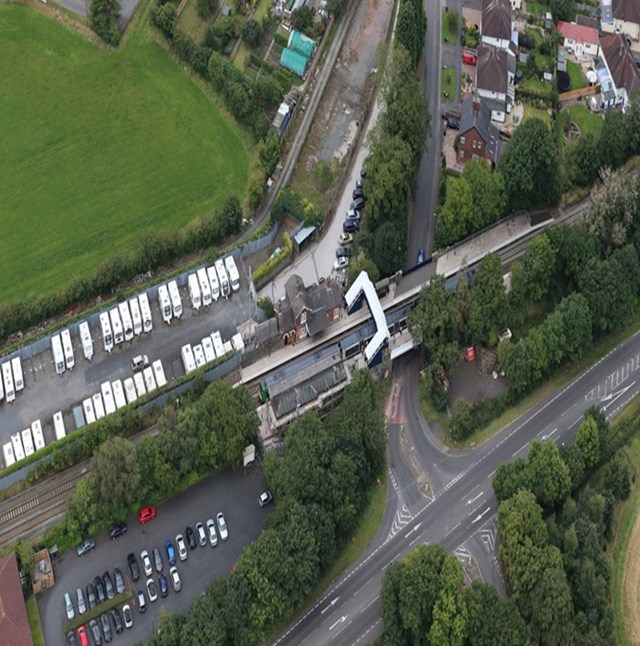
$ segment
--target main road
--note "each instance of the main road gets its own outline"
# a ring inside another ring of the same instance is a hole
[[[368,643],[381,631],[380,606],[381,579],[387,566],[421,544],[442,544],[450,553],[458,550],[476,535],[495,525],[497,503],[492,491],[492,479],[499,465],[519,457],[525,457],[531,441],[549,439],[561,443],[574,438],[587,407],[598,404],[611,420],[640,390],[640,333],[636,333],[586,370],[572,382],[535,405],[480,448],[464,454],[453,454],[424,435],[419,412],[415,420],[412,411],[398,407],[402,425],[411,426],[417,455],[432,475],[430,491],[413,513],[399,513],[387,537],[372,545],[366,555],[342,576],[317,604],[283,634],[275,643],[282,644],[319,646],[333,643],[342,645]],[[394,486],[400,502],[411,495],[415,504],[415,482],[401,483],[394,478]],[[415,380],[415,371],[412,379],[401,380],[399,388],[411,388]]]

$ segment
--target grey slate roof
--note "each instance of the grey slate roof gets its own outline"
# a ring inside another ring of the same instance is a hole
[[[613,34],[601,37],[600,42],[601,48],[612,78],[617,88],[625,88],[629,97],[636,92],[640,90],[640,72],[636,66],[634,58],[628,45],[624,37],[620,34]]]
[[[640,24],[640,2],[637,0],[613,0],[612,4],[613,10],[613,15],[615,19],[624,21],[636,24]]]
[[[512,11],[512,7],[509,0],[483,0],[482,5],[482,18],[481,31],[482,35],[495,38],[510,40],[512,34],[511,29]]]
[[[500,139],[500,134],[498,130],[491,122],[491,109],[485,101],[475,97],[475,99],[479,104],[479,109],[474,111],[474,98],[470,96],[463,100],[460,123],[460,136],[474,127],[482,138],[485,144],[488,154],[496,165],[503,147],[499,145]]]
[[[507,94],[508,86],[508,59],[509,55],[505,50],[495,47],[483,45],[478,48],[478,57],[476,75],[476,84],[477,88],[505,94]]]

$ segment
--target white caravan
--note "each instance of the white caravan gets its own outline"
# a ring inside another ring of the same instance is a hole
[[[21,434],[22,441],[24,452],[27,457],[31,455],[35,452],[33,441],[33,438],[31,432],[31,428],[27,428],[22,431]]]
[[[130,377],[124,380],[124,389],[127,401],[128,404],[132,403],[137,400],[137,395],[135,385],[133,378]]]
[[[114,413],[116,409],[111,383],[107,381],[101,384],[101,392],[104,404],[105,412],[108,415]]]
[[[146,292],[145,292],[138,295],[143,326],[143,331],[147,333],[151,332],[153,328],[153,321],[150,307],[148,297]]]
[[[234,349],[238,352],[243,353],[245,349],[245,345],[240,333],[236,333],[231,339]]]
[[[11,361],[12,370],[13,374],[14,385],[16,393],[24,389],[24,379],[23,372],[21,364],[21,360],[19,356],[18,357],[14,357]]]
[[[146,389],[148,393],[156,389],[156,384],[152,367],[149,366],[143,370],[142,374],[144,378]]]
[[[61,339],[59,333],[51,337],[51,343],[53,355],[54,366],[57,374],[60,375],[64,373],[65,369],[65,363]]]
[[[16,462],[13,450],[12,442],[9,442],[3,445],[4,460],[5,467],[10,467]]]
[[[66,431],[62,414],[59,410],[53,415],[54,429],[55,435],[57,440],[63,439],[66,435]]]
[[[12,370],[10,361],[6,361],[2,366],[2,372],[6,402],[10,403],[14,401],[16,396],[13,380]]]
[[[109,311],[114,341],[114,343],[117,345],[121,344],[124,340],[124,335],[119,310],[116,306]]]
[[[123,387],[121,380],[113,380],[112,385],[113,396],[115,403],[117,409],[123,408],[127,403]]]
[[[215,360],[216,356],[212,341],[210,337],[206,337],[202,339],[201,343],[204,353],[206,362],[208,363]]]
[[[240,286],[240,282],[239,273],[233,256],[229,256],[224,259],[226,269],[228,274],[228,278],[232,289],[235,293],[239,290]]]
[[[204,366],[206,362],[202,345],[198,344],[193,346],[193,353],[195,361],[197,368]]]
[[[89,424],[95,422],[96,418],[92,398],[88,398],[83,401],[83,410],[85,418],[86,423]]]
[[[217,359],[224,355],[224,347],[221,335],[219,331],[215,331],[210,335],[212,340]]]
[[[107,312],[101,312],[100,315],[100,321],[103,340],[104,350],[110,353],[113,348],[113,338],[109,316]]]
[[[200,288],[198,279],[196,274],[191,273],[188,277],[188,285],[189,293],[192,305],[195,310],[199,310],[202,304]]]
[[[45,447],[45,443],[40,420],[38,419],[31,423],[31,429],[35,448],[36,452]]]
[[[230,291],[229,282],[223,259],[218,259],[215,263],[215,267],[219,282],[220,288],[220,293],[223,297],[228,298]]]
[[[134,374],[134,383],[136,390],[137,396],[140,397],[144,396],[146,393],[146,388],[143,373],[139,372]]]
[[[207,274],[210,284],[212,299],[217,302],[220,295],[219,283],[216,271],[214,266],[207,267]]]
[[[212,300],[211,287],[210,282],[208,278],[207,273],[205,268],[201,268],[197,270],[197,277],[200,289],[202,301],[203,306],[207,307],[211,304]]]
[[[170,324],[172,317],[172,308],[171,303],[166,285],[160,285],[158,289],[158,297],[161,314],[164,322]]]
[[[69,329],[66,329],[61,332],[61,338],[65,360],[67,370],[72,370],[75,365],[75,360],[72,342]]]
[[[196,368],[195,360],[191,346],[187,344],[181,347],[181,352],[182,358],[186,374],[193,372]]]
[[[158,387],[164,386],[167,382],[161,360],[159,359],[154,361],[152,365],[153,370],[156,382]]]
[[[181,298],[178,286],[176,280],[173,280],[168,283],[168,290],[170,298],[173,311],[173,316],[177,318],[181,318],[183,311]]]
[[[142,334],[143,329],[142,318],[139,303],[137,297],[133,297],[128,302],[131,314],[134,335],[138,336]]]
[[[87,321],[84,321],[79,324],[79,332],[84,355],[85,359],[91,361],[94,352],[93,347],[93,343],[88,323]]]
[[[11,436],[11,441],[13,449],[14,454],[16,461],[20,461],[24,459],[25,455],[22,443],[21,435],[19,432]]]
[[[105,410],[101,393],[97,393],[92,396],[92,398],[95,414],[96,419],[102,419],[105,415]]]
[[[123,327],[124,339],[128,341],[132,340],[134,335],[134,331],[132,319],[131,315],[127,301],[118,304],[118,307]]]

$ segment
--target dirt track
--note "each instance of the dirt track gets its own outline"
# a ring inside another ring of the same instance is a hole
[[[623,613],[625,621],[625,631],[629,644],[636,645],[640,644],[640,551],[634,547],[640,542],[640,514],[636,519],[628,545],[622,583],[624,608]]]

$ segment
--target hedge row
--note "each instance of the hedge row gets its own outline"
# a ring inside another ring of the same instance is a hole
[[[273,271],[289,257],[292,253],[293,248],[291,240],[288,234],[285,231],[284,238],[284,248],[276,255],[271,257],[264,263],[257,268],[253,274],[253,278],[254,284],[258,284],[263,279]]]

